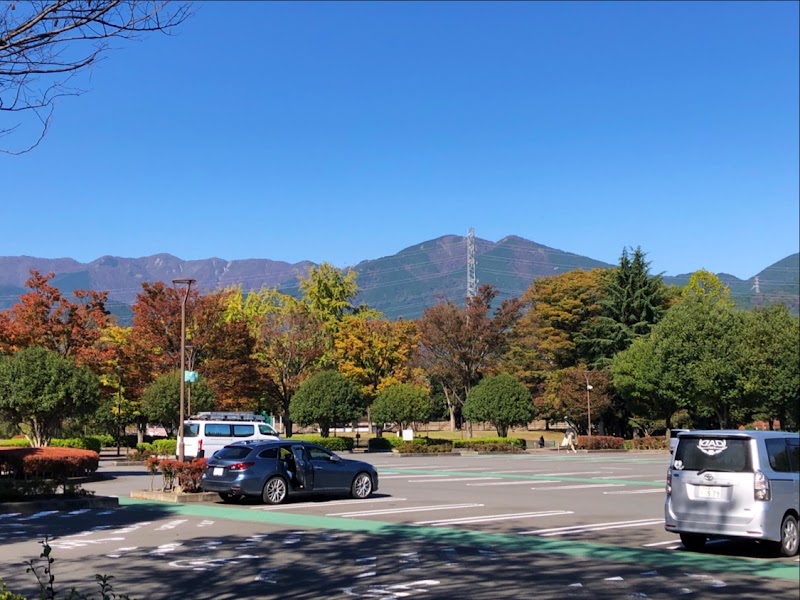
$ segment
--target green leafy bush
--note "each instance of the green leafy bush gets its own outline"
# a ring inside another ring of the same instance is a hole
[[[354,444],[354,439],[347,437],[332,437],[310,436],[303,436],[305,440],[319,445],[333,451],[352,451]]]
[[[116,439],[112,436],[108,434],[94,434],[86,436],[86,438],[96,439],[100,444],[100,448],[107,448],[116,447],[117,443]],[[122,442],[121,445],[125,445]]]
[[[0,440],[0,447],[30,447],[30,444],[27,438],[21,437],[23,438],[15,438],[3,440]]]
[[[453,440],[453,447],[474,450],[484,452],[518,452],[523,451],[527,448],[527,443],[524,439],[518,438],[488,437],[483,438],[477,438]]]
[[[400,453],[447,453],[451,452],[453,448],[453,444],[452,440],[422,437],[409,441],[405,441],[401,440],[401,442],[397,449]]]
[[[400,446],[403,442],[402,438],[394,436],[389,437],[369,438],[367,447],[369,452],[389,451]]]
[[[49,445],[50,447],[75,448],[87,450],[91,450],[98,453],[101,451],[101,444],[100,440],[94,437],[84,437],[82,438],[71,438],[59,439],[55,438],[50,440]]]

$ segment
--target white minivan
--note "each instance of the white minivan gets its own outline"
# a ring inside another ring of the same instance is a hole
[[[247,412],[203,412],[193,416],[184,422],[183,434],[184,438],[184,457],[186,461],[195,458],[209,457],[224,446],[237,442],[256,440],[275,440],[280,439],[279,435],[267,421],[264,416]]]
[[[666,481],[665,530],[679,534],[684,546],[690,550],[701,548],[709,538],[748,538],[772,542],[783,556],[792,556],[798,553],[798,517],[800,513],[800,434],[775,431],[719,430],[694,430],[679,433],[677,446],[672,455]]]

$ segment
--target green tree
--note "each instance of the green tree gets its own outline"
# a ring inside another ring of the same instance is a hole
[[[423,387],[406,383],[401,383],[388,386],[379,392],[372,405],[372,417],[378,424],[391,423],[397,423],[401,429],[407,429],[414,423],[423,423],[428,421],[432,408],[432,402],[429,391]]]
[[[358,286],[356,282],[357,274],[352,270],[341,270],[324,261],[319,267],[311,266],[305,278],[300,278],[299,288],[303,295],[303,300],[316,312],[321,315],[327,327],[335,332],[338,322],[347,314],[352,314],[357,311],[352,302],[358,293]]]
[[[489,422],[495,427],[499,437],[507,437],[509,427],[526,425],[534,418],[534,413],[532,399],[528,388],[512,375],[504,373],[494,376],[487,377],[471,389],[463,408],[464,414],[470,421]]]
[[[142,408],[148,423],[162,426],[166,429],[168,436],[172,436],[176,431],[179,423],[180,405],[180,375],[177,371],[159,376],[144,390],[141,400]],[[215,398],[205,378],[199,378],[197,382],[191,384],[191,392],[192,412],[211,411],[215,406]]]
[[[363,398],[354,384],[337,371],[324,371],[311,377],[302,383],[291,400],[290,409],[293,420],[302,426],[308,426],[316,423],[319,427],[322,437],[328,437],[331,428],[340,427],[360,418],[366,408]]]
[[[757,308],[745,313],[739,353],[741,380],[744,393],[754,408],[754,417],[767,420],[771,430],[774,420],[778,420],[783,430],[797,430],[800,425],[800,318],[791,315],[785,305],[778,304],[763,308]]]
[[[77,419],[91,415],[98,407],[100,395],[98,378],[86,367],[78,367],[72,359],[63,357],[56,352],[37,346],[30,346],[10,356],[0,357],[0,412],[7,419],[22,426],[23,432],[34,447],[46,446],[51,438],[55,436],[66,418]]]

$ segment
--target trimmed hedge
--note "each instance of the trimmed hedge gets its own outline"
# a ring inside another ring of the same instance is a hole
[[[50,439],[49,447],[68,448],[72,448],[90,450],[99,453],[101,449],[101,444],[100,440],[96,438],[86,437],[82,438]]]
[[[453,447],[474,450],[484,452],[518,452],[523,451],[527,448],[527,444],[526,440],[519,438],[486,437],[482,438],[477,438],[453,440]]]
[[[28,438],[14,438],[10,439],[0,440],[0,447],[31,447],[27,439]]]
[[[624,449],[624,438],[608,436],[578,436],[576,447],[581,449],[594,450],[620,450]]]
[[[665,450],[669,448],[669,443],[667,438],[663,436],[657,436],[653,437],[649,436],[641,437],[630,440],[632,449],[643,450]]]
[[[453,440],[423,437],[420,437],[410,441],[404,441],[399,438],[401,442],[396,449],[401,453],[448,453],[452,451],[453,447]]]
[[[367,448],[369,452],[389,451],[402,445],[403,441],[401,437],[392,436],[376,438],[369,438]]]
[[[99,455],[95,451],[70,448],[46,447],[44,448],[0,448],[0,471],[16,478],[29,477],[36,477],[58,479],[64,479],[70,477],[84,476],[97,470],[99,465]]]
[[[347,437],[329,437],[325,438],[320,436],[303,436],[304,440],[317,444],[332,451],[351,451],[354,447],[354,439]]]

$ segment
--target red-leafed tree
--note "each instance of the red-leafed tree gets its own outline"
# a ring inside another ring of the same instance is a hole
[[[108,359],[109,349],[100,342],[105,328],[112,322],[105,307],[107,291],[74,290],[74,301],[48,282],[55,276],[53,272],[45,275],[31,269],[26,285],[31,291],[20,296],[19,302],[6,311],[0,312],[0,354],[12,354],[20,349],[36,345],[56,352],[63,357],[72,357],[78,365],[87,366],[97,373],[102,372],[102,366]]]
[[[259,369],[259,364],[254,356],[256,341],[249,323],[243,318],[225,318],[227,297],[232,291],[222,290],[199,297],[193,310],[190,341],[196,352],[195,370],[201,372],[215,396],[217,410],[263,410],[271,408],[264,403],[265,376]]]
[[[441,383],[450,415],[451,430],[456,428],[456,416],[473,386],[477,384],[486,371],[495,363],[506,349],[509,330],[520,317],[521,303],[516,298],[505,301],[491,314],[491,305],[498,292],[491,285],[482,285],[476,296],[467,299],[465,308],[458,307],[450,300],[428,308],[418,322],[421,364],[431,377]]]

